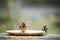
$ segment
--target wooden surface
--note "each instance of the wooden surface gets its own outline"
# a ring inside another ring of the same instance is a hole
[[[6,33],[0,33],[0,40],[60,40],[60,34],[49,34],[42,36],[11,36]]]
[[[5,32],[11,34],[9,35],[13,35],[20,36],[18,35],[23,36],[35,36],[40,35],[40,36],[45,34],[45,31],[33,30],[26,30],[25,33],[21,33],[23,32],[20,30],[8,30]]]

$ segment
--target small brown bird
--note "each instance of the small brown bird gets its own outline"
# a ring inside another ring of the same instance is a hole
[[[20,30],[23,32],[21,33],[25,33],[26,29],[25,23],[22,23],[20,27]]]
[[[47,33],[48,29],[46,25],[43,25],[43,26],[42,30],[46,32],[47,35]]]

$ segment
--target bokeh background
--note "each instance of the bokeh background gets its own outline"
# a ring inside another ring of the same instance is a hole
[[[20,23],[24,23],[22,22],[26,23],[27,29],[34,30],[42,30],[40,29],[44,26],[42,25],[46,25],[48,28],[48,33],[51,34],[60,34],[60,0],[0,0],[0,32],[2,33],[3,31],[3,33],[7,30],[15,30],[20,28],[18,27],[22,24]]]

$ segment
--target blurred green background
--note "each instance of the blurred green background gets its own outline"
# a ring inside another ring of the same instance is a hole
[[[27,29],[40,30],[42,29],[40,28],[42,28],[44,24],[48,27],[48,33],[51,34],[60,34],[60,30],[59,32],[60,28],[60,7],[59,3],[60,5],[60,0],[0,0],[0,31],[1,33],[7,31],[5,30],[10,30],[19,29],[20,24],[23,22],[25,22],[27,27]]]

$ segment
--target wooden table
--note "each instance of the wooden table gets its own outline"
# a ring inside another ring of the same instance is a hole
[[[6,33],[0,33],[0,40],[60,40],[60,34],[49,34],[42,36],[11,36]]]

